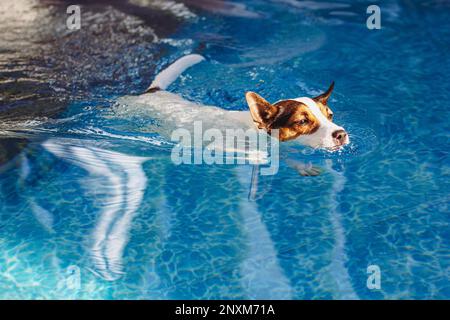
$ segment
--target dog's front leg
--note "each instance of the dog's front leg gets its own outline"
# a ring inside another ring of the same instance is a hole
[[[255,201],[263,198],[266,194],[270,193],[272,186],[272,180],[273,176],[267,176],[259,174],[261,169],[259,165],[255,164],[252,168],[252,174],[249,188],[248,199],[250,201]],[[261,180],[260,178],[261,175]]]
[[[253,165],[252,170],[252,174],[250,186],[248,196],[248,200],[253,201],[255,201],[257,197],[258,187],[258,178],[259,166],[257,165]]]
[[[319,167],[312,164],[311,162],[307,163],[300,162],[300,161],[288,158],[287,160],[286,158],[286,164],[287,162],[288,166],[296,170],[300,175],[305,176],[317,176],[323,173],[323,169]]]

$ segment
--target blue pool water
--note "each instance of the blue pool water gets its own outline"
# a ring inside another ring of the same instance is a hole
[[[444,1],[384,1],[381,5],[381,30],[366,29],[368,1],[346,1],[332,2],[287,0],[274,1],[252,0],[233,5],[218,1],[186,1],[182,4],[157,7],[149,1],[144,8],[127,1],[83,5],[82,29],[71,33],[65,30],[65,1],[14,0],[1,3],[0,68],[0,299],[365,299],[450,299],[449,158],[450,43],[449,3]],[[193,101],[233,110],[246,110],[244,91],[256,91],[269,101],[319,94],[335,79],[336,85],[330,104],[337,122],[350,132],[351,144],[337,154],[297,147],[283,150],[300,162],[310,163],[323,171],[318,177],[302,177],[281,158],[279,172],[273,176],[259,176],[256,197],[249,201],[252,165],[174,165],[169,156],[173,144],[150,130],[152,117],[127,120],[114,118],[110,111],[119,96],[141,93],[159,70],[175,59],[190,52],[201,52],[208,60],[188,70],[170,89]],[[378,266],[381,276],[380,289],[368,289],[368,266]]]

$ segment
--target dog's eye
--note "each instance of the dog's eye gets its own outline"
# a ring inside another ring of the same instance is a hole
[[[305,118],[306,119],[304,119],[297,121],[297,124],[302,126],[308,124],[309,122],[309,120]]]
[[[328,116],[328,119],[331,121],[333,118],[333,114],[330,113]]]

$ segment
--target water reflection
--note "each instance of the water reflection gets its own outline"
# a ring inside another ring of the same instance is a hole
[[[243,264],[244,274],[248,274],[244,278],[249,278],[258,273],[257,281],[247,284],[246,287],[254,291],[251,297],[266,298],[265,296],[258,296],[257,293],[266,292],[271,292],[271,288],[276,288],[275,292],[280,295],[274,298],[289,299],[291,292],[288,279],[283,276],[283,271],[278,262],[278,255],[295,249],[295,247],[287,247],[276,249],[276,243],[271,241],[271,235],[269,230],[262,220],[262,215],[258,210],[257,203],[272,196],[269,192],[275,188],[272,179],[261,179],[254,173],[258,170],[255,166],[250,180],[242,169],[238,169],[238,176],[245,187],[249,185],[249,202],[242,202],[244,221],[243,226],[249,240],[248,248],[249,252],[247,259]],[[345,188],[347,179],[345,173],[345,167],[340,166],[339,159],[326,159],[321,161],[316,160],[313,166],[320,165],[320,175],[328,176],[331,183],[329,191],[324,191],[322,203],[328,209],[325,219],[329,219],[330,228],[330,234],[333,244],[329,254],[329,263],[325,270],[330,276],[330,285],[334,286],[333,299],[360,299],[353,287],[352,278],[347,267],[348,262],[347,251],[346,229],[343,223],[344,217],[339,207]],[[297,172],[297,166],[305,164],[293,159],[286,159],[292,161],[297,165],[288,165],[291,175],[299,174],[297,183],[301,184],[301,179],[310,179],[301,172]],[[298,260],[298,268],[307,270],[307,261]],[[271,283],[276,278],[279,282]],[[252,269],[247,265],[253,265]]]
[[[334,169],[331,160],[326,160],[326,167],[333,177],[333,183],[330,190],[329,201],[330,209],[329,214],[334,233],[334,247],[332,251],[332,258],[330,266],[330,272],[335,282],[337,288],[336,292],[339,299],[351,300],[360,299],[353,288],[350,275],[346,265],[348,258],[346,252],[346,232],[342,223],[342,215],[338,208],[339,208],[340,199],[346,183],[345,171],[341,172]]]
[[[288,279],[285,274],[278,261],[278,253],[269,231],[263,221],[261,212],[259,212],[256,202],[250,201],[244,197],[239,205],[242,218],[242,228],[245,234],[247,247],[245,254],[245,258],[241,263],[241,278],[242,286],[246,291],[246,297],[249,299],[293,299],[293,290]],[[248,167],[238,166],[236,175],[241,184],[246,188],[253,184],[252,179],[254,176]]]
[[[101,203],[101,210],[98,216],[97,221],[91,236],[90,254],[95,267],[94,271],[106,280],[117,280],[123,273],[123,265],[122,261],[124,249],[128,242],[131,223],[142,201],[147,181],[142,165],[148,158],[127,155],[122,153],[107,150],[94,146],[86,146],[86,141],[79,141],[59,139],[49,139],[43,145],[48,151],[60,158],[84,169],[89,173],[89,178],[81,182],[89,193],[98,195],[96,200]]]

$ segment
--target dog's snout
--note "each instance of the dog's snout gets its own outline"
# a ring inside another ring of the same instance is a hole
[[[342,145],[345,143],[347,136],[347,134],[345,130],[340,129],[333,132],[332,135],[333,139],[337,145]]]

